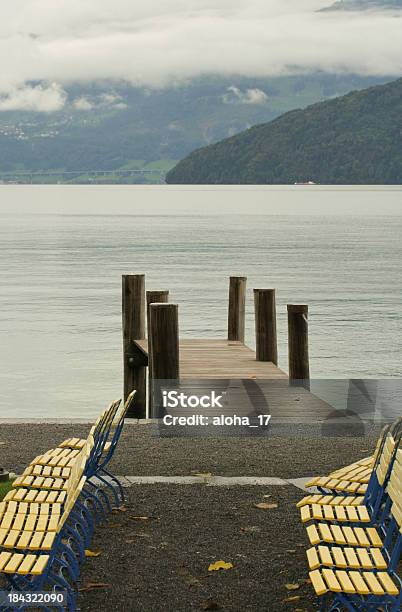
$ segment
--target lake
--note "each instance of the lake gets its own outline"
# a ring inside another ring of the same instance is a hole
[[[247,344],[254,345],[252,287],[277,289],[280,366],[287,370],[286,303],[309,303],[311,373],[315,378],[400,377],[402,373],[402,216],[390,214],[372,216],[361,212],[362,202],[377,203],[377,212],[388,211],[386,203],[402,203],[402,191],[362,190],[318,190],[311,199],[322,204],[322,214],[298,214],[297,205],[305,201],[307,191],[288,190],[274,192],[275,207],[266,214],[261,203],[261,190],[238,189],[233,215],[227,201],[234,188],[225,192],[225,207],[211,210],[211,193],[197,189],[197,205],[175,214],[144,214],[144,200],[163,202],[164,190],[124,190],[126,207],[128,193],[132,194],[133,214],[119,214],[119,190],[101,191],[114,195],[108,203],[102,194],[102,212],[109,210],[110,214],[88,215],[88,211],[96,212],[100,188],[77,188],[68,192],[73,213],[77,213],[77,197],[82,203],[83,214],[66,214],[66,200],[60,208],[58,194],[66,194],[63,187],[45,193],[33,187],[16,188],[12,191],[0,188],[3,215],[0,219],[0,336],[1,340],[0,417],[94,417],[108,401],[122,394],[121,331],[121,275],[129,272],[147,274],[147,289],[170,289],[170,301],[179,303],[180,335],[190,337],[226,337],[228,275],[248,276],[247,317]],[[345,197],[361,214],[344,214]],[[29,201],[35,202],[32,210],[43,214],[25,214]],[[343,214],[335,215],[333,205],[338,199]],[[274,214],[286,209],[286,202],[293,214]],[[206,214],[199,207],[204,198]]]

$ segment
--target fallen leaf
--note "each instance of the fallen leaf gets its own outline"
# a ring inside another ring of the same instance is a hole
[[[98,582],[100,583],[92,582],[88,582],[90,583],[86,583],[84,587],[77,589],[81,592],[82,592],[99,589],[107,588],[111,588],[111,584]]]
[[[289,549],[285,551],[288,553],[293,554],[297,552],[296,549]]]
[[[158,517],[150,516],[132,516],[132,514],[129,518],[133,520],[140,521],[145,521],[154,520]]]
[[[285,588],[290,591],[297,590],[300,588],[300,584],[296,583],[287,583],[286,585],[285,583]]]
[[[201,604],[201,609],[204,610],[218,610],[222,609],[222,606],[216,601],[212,599],[209,599],[207,600]]]
[[[116,513],[121,512],[123,513],[128,511],[128,509],[123,505],[118,507],[113,507],[112,509],[112,513]]]
[[[232,569],[234,567],[232,563],[223,561],[224,560],[221,560],[209,565],[208,570],[209,571],[217,571],[221,569],[228,570],[228,569]]]
[[[257,526],[252,526],[248,527],[241,527],[240,530],[243,533],[256,533],[261,531],[261,528]]]
[[[270,503],[263,502],[255,504],[253,506],[259,509],[274,509],[278,508],[278,504],[276,503]]]
[[[295,596],[290,596],[284,599],[283,602],[289,603],[293,602],[298,601],[301,599],[301,596],[297,595],[293,595]]]
[[[195,476],[196,476],[204,478],[210,478],[212,477],[212,473],[208,472],[209,473],[193,472],[191,473]]]
[[[85,552],[85,557],[89,558],[92,557],[98,557],[101,555],[101,551],[93,551],[89,549],[86,549]]]
[[[270,498],[273,496],[269,494],[267,494],[262,497],[264,498]]]

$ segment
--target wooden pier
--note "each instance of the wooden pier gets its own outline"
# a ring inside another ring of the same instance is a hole
[[[271,362],[265,362],[257,361],[255,352],[241,342],[216,339],[180,339],[179,347],[180,379],[244,379],[248,378],[263,379],[289,379],[286,374]],[[134,342],[149,360],[148,340],[139,340]]]
[[[308,356],[308,305],[288,305],[289,343],[289,376],[278,367],[276,311],[275,289],[254,289],[256,352],[244,344],[245,327],[246,277],[230,277],[229,287],[227,340],[223,338],[203,339],[180,339],[179,334],[179,305],[168,303],[169,291],[145,291],[145,275],[124,275],[123,283],[124,393],[126,397],[133,388],[137,389],[137,400],[134,413],[130,417],[142,418],[146,417],[147,399],[147,388],[151,389],[154,380],[191,381],[226,381],[226,385],[247,390],[247,396],[252,403],[248,406],[243,402],[243,412],[248,413],[258,405],[264,406],[269,398],[276,404],[277,393],[283,396],[283,390],[288,387],[291,398],[290,411],[285,410],[282,404],[283,414],[294,415],[295,401],[290,383],[298,379],[298,394],[311,404],[312,396],[308,392],[309,367]],[[278,382],[278,385],[259,385],[253,388],[252,381]],[[327,415],[329,407],[316,397],[314,409],[326,407]],[[152,407],[152,394],[149,394],[149,416],[157,416]],[[146,338],[146,321],[148,329],[148,338]],[[301,404],[296,409],[300,412]]]

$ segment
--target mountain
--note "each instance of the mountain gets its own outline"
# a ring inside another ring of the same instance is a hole
[[[310,181],[327,184],[402,184],[402,79],[393,82],[313,105],[304,110],[291,111],[269,123],[256,126],[240,134],[216,144],[193,152],[167,174],[167,184],[291,184]]]
[[[320,12],[333,11],[356,11],[374,9],[402,9],[402,0],[338,0],[332,5],[321,10]]]
[[[65,102],[61,109],[53,112],[36,112],[4,110],[4,98],[0,98],[0,181],[11,182],[151,182],[163,182],[166,172],[194,149],[214,143],[243,131],[254,124],[266,122],[293,108],[303,108],[315,102],[387,80],[371,77],[318,74],[271,78],[246,78],[235,76],[207,76],[161,89],[148,89],[123,83],[98,82],[91,84],[72,85],[65,88]]]

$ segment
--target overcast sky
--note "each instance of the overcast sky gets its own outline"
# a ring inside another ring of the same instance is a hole
[[[144,2],[133,0],[3,0],[0,5],[0,110],[27,108],[48,111],[62,109],[66,98],[64,88],[69,82],[99,79],[124,79],[136,84],[157,87],[205,73],[237,74],[255,76],[286,74],[320,69],[332,72],[351,72],[374,75],[402,75],[402,19],[391,12],[334,13],[318,13],[317,9],[328,6],[332,0],[148,0]],[[39,88],[28,84],[32,80],[46,82]]]

